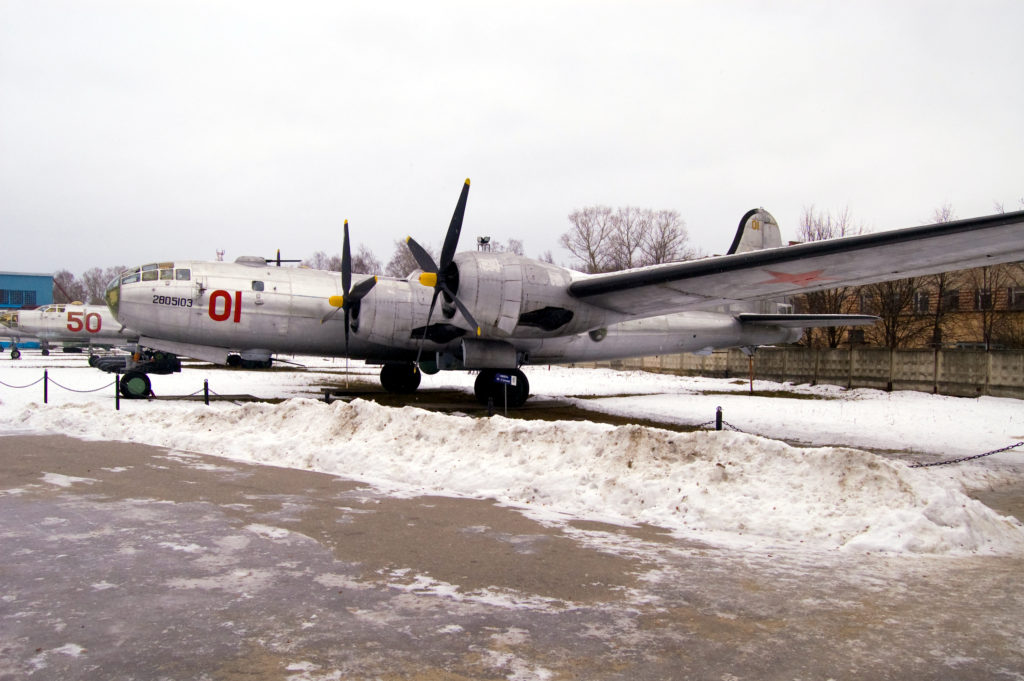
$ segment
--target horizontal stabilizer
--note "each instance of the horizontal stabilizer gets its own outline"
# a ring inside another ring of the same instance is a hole
[[[807,328],[869,325],[875,323],[879,318],[871,315],[849,314],[764,314],[742,313],[736,317],[743,324],[779,326],[789,328]]]

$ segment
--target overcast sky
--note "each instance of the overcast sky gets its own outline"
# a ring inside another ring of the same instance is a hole
[[[572,210],[596,204],[677,210],[688,225],[692,244],[709,254],[726,250],[741,214],[758,205],[770,210],[791,239],[805,206],[836,212],[847,206],[853,219],[876,230],[922,224],[945,202],[962,218],[1020,208],[1024,190],[1024,2],[667,2],[529,2],[351,2],[0,0],[0,271],[52,272],[174,259],[214,259],[216,252],[308,258],[316,250],[340,253],[342,221],[349,218],[355,244],[364,243],[385,263],[404,236],[439,245],[465,177],[473,179],[461,248],[474,248],[476,236],[522,239],[528,256],[551,250],[557,263],[571,260],[557,244]]]

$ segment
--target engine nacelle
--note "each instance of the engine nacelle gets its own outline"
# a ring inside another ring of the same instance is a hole
[[[511,336],[541,338],[569,333],[579,333],[606,323],[606,312],[581,303],[566,292],[571,281],[570,273],[563,268],[510,253],[461,253],[454,258],[458,273],[458,297],[473,314],[485,337],[497,338]]]

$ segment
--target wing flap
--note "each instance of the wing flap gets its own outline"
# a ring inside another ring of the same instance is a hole
[[[736,318],[743,324],[774,326],[789,328],[807,328],[872,325],[880,318],[870,315],[848,314],[763,314],[741,313]]]

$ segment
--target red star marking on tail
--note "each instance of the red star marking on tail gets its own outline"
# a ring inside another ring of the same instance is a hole
[[[757,283],[760,284],[791,284],[799,286],[805,286],[815,282],[832,280],[831,278],[821,276],[824,271],[822,268],[818,270],[793,274],[768,270],[765,271],[773,277],[768,280]]]

